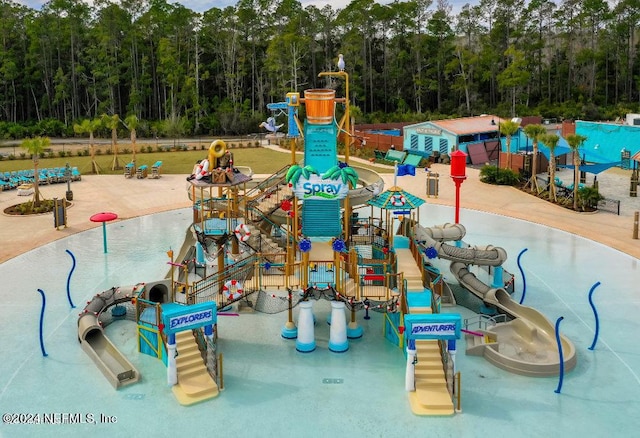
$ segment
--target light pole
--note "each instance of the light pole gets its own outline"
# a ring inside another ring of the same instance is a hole
[[[459,222],[460,196],[460,187],[466,178],[466,162],[467,154],[459,150],[455,150],[451,155],[451,176],[455,184],[455,223],[458,224]]]

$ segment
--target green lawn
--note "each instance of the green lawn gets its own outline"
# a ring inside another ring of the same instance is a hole
[[[142,153],[138,152],[135,160],[138,166],[145,164],[150,167],[158,160],[163,162],[161,172],[167,174],[190,174],[197,161],[206,158],[207,151],[189,151],[177,151]],[[290,155],[286,153],[281,153],[265,148],[240,148],[231,150],[234,156],[234,165],[251,167],[254,173],[273,173],[289,163]],[[41,158],[39,162],[39,168],[58,167],[64,167],[66,163],[78,168],[83,175],[91,172],[91,158],[87,156],[73,156],[69,157]],[[34,168],[31,159],[20,159],[10,160],[4,159],[0,164],[0,171],[11,171],[29,169]],[[101,169],[100,174],[122,174],[123,170],[112,171],[113,155],[106,155],[96,155],[96,161]],[[118,155],[121,166],[131,161],[132,153]]]
[[[290,152],[284,153],[260,147],[230,149],[234,156],[234,166],[249,166],[255,174],[271,174],[290,163]],[[161,173],[168,174],[190,174],[197,160],[206,158],[207,150],[194,151],[176,151],[141,153],[136,153],[136,162],[138,166],[145,164],[150,167],[158,160],[162,161]],[[87,174],[91,172],[91,159],[87,156],[73,156],[69,157],[41,158],[39,162],[39,168],[58,167],[64,167],[66,163],[73,167],[77,167],[82,174]],[[0,163],[0,172],[33,169],[33,164],[30,159],[19,159],[9,160],[5,158]],[[123,174],[123,169],[112,171],[113,155],[96,155],[96,161],[101,169],[101,174]],[[121,166],[131,161],[132,153],[118,155]],[[378,168],[359,163],[358,166],[382,171]],[[300,152],[297,157],[302,157]]]

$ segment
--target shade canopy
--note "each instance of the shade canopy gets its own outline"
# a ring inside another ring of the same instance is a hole
[[[580,171],[595,174],[602,172],[612,167],[620,165],[621,161],[610,162],[608,158],[593,151],[579,149],[578,153],[581,155],[581,161],[591,163],[593,164],[582,164],[578,167]],[[559,135],[560,139],[554,151],[554,156],[557,157],[571,153],[571,149],[568,144],[565,138]],[[548,147],[541,142],[540,144],[540,150],[547,159],[548,161],[550,157],[550,151]],[[573,169],[574,165],[558,165],[558,167]]]
[[[110,212],[100,212],[102,213],[97,213],[93,215],[90,217],[90,221],[95,222],[106,222],[114,220],[118,218],[118,215],[114,213]]]
[[[619,161],[617,162],[606,163],[590,164],[583,164],[579,166],[579,171],[593,174],[597,174],[602,172],[612,167],[620,165],[622,163]],[[573,169],[576,167],[573,165],[558,165],[558,167],[565,168]]]
[[[371,199],[366,203],[372,206],[380,208],[384,210],[411,210],[417,208],[426,202],[422,199],[417,197],[403,190],[399,186],[395,186]]]

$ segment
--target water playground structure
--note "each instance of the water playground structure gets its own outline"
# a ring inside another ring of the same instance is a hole
[[[301,135],[304,141],[304,157],[299,163],[292,144],[291,162],[263,181],[251,185],[252,175],[236,171],[223,141],[214,141],[208,151],[205,177],[188,179],[188,195],[192,202],[192,224],[178,253],[168,250],[168,276],[158,281],[108,289],[90,300],[78,318],[78,338],[83,349],[115,388],[136,383],[142,375],[105,335],[103,327],[120,318],[135,321],[139,352],[158,358],[166,367],[167,382],[180,404],[189,405],[218,396],[224,386],[223,359],[218,340],[218,326],[224,324],[223,314],[251,319],[253,312],[285,315],[279,336],[300,354],[313,354],[316,348],[314,304],[322,299],[330,302],[328,349],[337,354],[347,354],[351,340],[366,336],[361,321],[369,319],[369,312],[380,313],[383,336],[405,356],[405,386],[413,413],[420,415],[449,415],[461,410],[461,379],[456,367],[457,346],[464,335],[468,354],[482,355],[493,364],[511,372],[533,376],[557,375],[576,366],[575,348],[569,339],[561,337],[560,347],[564,354],[558,355],[553,326],[540,312],[515,302],[508,292],[513,277],[501,268],[507,257],[506,250],[490,246],[476,248],[464,242],[465,228],[461,224],[421,227],[419,208],[425,201],[395,185],[383,192],[382,179],[376,172],[351,165],[349,157],[350,128],[347,72],[321,73],[345,80],[345,97],[337,98],[333,89],[314,89],[287,95],[286,105],[290,135]],[[490,315],[470,321],[443,309],[455,303],[454,293],[433,260],[448,262],[458,285],[480,299]],[[340,161],[337,150],[339,136],[346,142],[344,161]],[[306,118],[301,122],[296,114],[298,106],[305,105]],[[343,117],[336,121],[337,106],[342,105]]]

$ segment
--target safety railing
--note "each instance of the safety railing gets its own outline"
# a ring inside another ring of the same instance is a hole
[[[256,263],[255,281],[254,282],[256,288],[262,290],[269,288],[275,288],[298,287],[301,283],[300,276],[300,263],[297,263],[292,266],[287,264],[286,253],[279,253],[277,254],[259,254]]]
[[[160,303],[154,302],[141,298],[143,290],[141,290],[139,295],[135,298],[136,316],[136,320],[138,323],[138,349],[141,350],[141,344],[144,343],[148,349],[154,352],[157,358],[162,359],[163,345],[166,346],[166,337],[164,333],[160,328],[162,321],[162,309]],[[157,342],[153,339],[157,337]]]
[[[258,289],[257,285],[245,284],[246,280],[250,280],[253,276],[257,259],[257,255],[252,255],[229,266],[222,272],[218,272],[193,283],[187,288],[186,295],[187,304],[194,304],[207,301],[215,301],[220,308],[229,301]]]
[[[195,329],[193,331],[194,336],[198,345],[202,358],[206,365],[207,370],[210,376],[219,384],[219,378],[217,354],[217,326],[214,326],[214,331],[212,339],[208,339],[203,332],[203,328]]]
[[[253,200],[260,196],[269,188],[277,185],[282,183],[290,165],[286,165],[273,174],[250,189],[241,197],[248,201]]]

